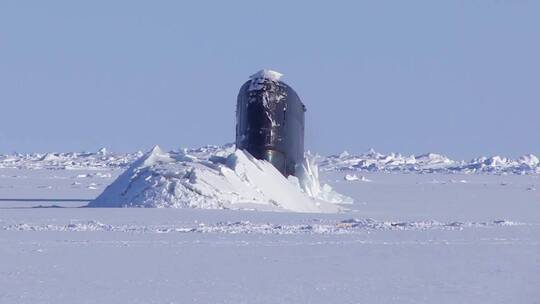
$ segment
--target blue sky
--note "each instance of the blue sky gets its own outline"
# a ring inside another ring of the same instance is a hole
[[[362,152],[372,147],[382,152],[421,153],[431,151],[465,159],[480,155],[500,154],[510,156],[540,152],[537,132],[540,128],[540,5],[534,1],[190,1],[0,1],[0,152],[91,151],[103,146],[116,151],[146,150],[156,143],[168,149],[232,142],[234,138],[234,111],[238,89],[250,74],[262,68],[275,69],[285,74],[283,80],[295,88],[307,107],[306,146],[322,155],[343,151]]]

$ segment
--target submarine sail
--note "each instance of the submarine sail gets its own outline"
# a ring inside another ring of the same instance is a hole
[[[284,176],[295,175],[295,169],[297,165],[302,163],[304,152],[304,117],[306,109],[295,91],[289,86],[280,80],[282,74],[269,70],[261,70],[252,76],[240,89],[237,100],[236,148],[246,150],[256,158],[266,160],[273,164]]]

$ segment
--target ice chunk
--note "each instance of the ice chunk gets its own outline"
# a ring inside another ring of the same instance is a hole
[[[539,160],[536,156],[532,154],[527,154],[529,155],[524,155],[519,158],[518,161],[523,167],[533,168],[537,167],[540,161]]]
[[[151,166],[157,163],[158,162],[169,162],[173,161],[169,154],[163,151],[162,151],[160,147],[156,145],[152,149],[148,154],[137,162],[140,168],[145,167]]]
[[[344,177],[345,180],[348,181],[359,181],[366,182],[370,182],[373,181],[369,179],[362,175],[363,176],[359,177],[355,174],[346,174]]]
[[[352,198],[345,196],[334,191],[330,185],[326,184],[321,185],[319,179],[318,166],[316,163],[316,157],[307,152],[305,155],[303,163],[297,170],[298,181],[303,191],[308,195],[319,200],[329,202],[336,204],[349,204],[353,203]]]
[[[104,147],[103,147],[101,148],[100,148],[96,154],[99,155],[103,156],[107,154],[108,154],[108,150]]]
[[[355,181],[359,180],[359,177],[355,174],[346,174],[344,177],[345,180],[348,181]]]

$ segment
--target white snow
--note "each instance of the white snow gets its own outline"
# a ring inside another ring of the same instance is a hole
[[[108,154],[108,151],[106,147],[101,147],[103,148],[100,148],[96,154],[100,155],[104,155]]]
[[[532,169],[537,168],[540,162],[538,158],[534,155],[532,154],[528,154],[523,156],[522,156],[518,159],[518,163],[522,166],[526,167],[528,169]]]
[[[301,223],[284,223],[279,224],[267,222],[266,223],[247,221],[223,221],[215,223],[194,222],[190,223],[164,224],[152,225],[130,224],[108,224],[95,220],[83,220],[73,219],[68,222],[48,224],[38,223],[12,223],[8,221],[0,226],[0,230],[7,231],[40,231],[63,232],[67,231],[76,232],[112,232],[148,234],[179,233],[208,233],[231,234],[264,234],[285,235],[298,234],[311,235],[315,234],[326,235],[361,234],[371,231],[393,231],[457,230],[476,228],[493,228],[507,226],[532,226],[530,224],[505,220],[496,220],[485,222],[441,222],[432,220],[414,221],[380,221],[369,218],[350,218],[341,220],[332,219],[305,221]]]
[[[348,181],[355,181],[359,180],[359,177],[355,174],[346,174],[344,177],[345,180]]]
[[[47,153],[43,154],[39,153],[25,154],[16,153],[11,155],[0,155],[0,168],[36,169],[68,169],[72,170],[83,169],[99,170],[124,168],[141,156],[141,152],[133,153],[110,153],[104,147],[96,152],[78,152],[56,153]]]
[[[347,174],[344,176],[344,180],[349,181],[358,181],[367,182],[371,182],[373,181],[369,179],[364,176],[363,175],[359,177],[355,174]]]
[[[345,203],[353,203],[351,199],[337,193],[328,185],[321,186],[318,179],[318,170],[312,159],[307,159],[299,169],[298,178],[292,177],[287,179],[268,162],[255,159],[249,153],[238,150],[226,156],[218,152],[199,158],[194,155],[189,155],[184,152],[164,152],[157,146],[135,162],[97,198],[88,205],[92,207],[160,207],[183,208],[230,209],[276,210],[302,212],[338,212],[342,209],[336,204]]]
[[[344,213],[257,212],[238,210],[175,209],[151,208],[55,208],[59,205],[76,207],[87,203],[68,201],[72,199],[92,199],[122,171],[122,167],[91,164],[88,169],[67,170],[56,167],[36,166],[42,162],[36,159],[29,168],[0,168],[0,240],[0,303],[315,303],[537,303],[540,278],[540,209],[537,190],[540,178],[535,172],[499,174],[495,171],[443,172],[415,169],[402,171],[385,169],[371,171],[362,169],[317,171],[314,167],[322,161],[307,157],[304,170],[310,178],[290,178],[287,182],[314,194],[328,183],[337,191],[355,198]],[[187,167],[201,167],[210,173],[225,165],[232,172],[228,159],[234,155],[234,147],[208,147],[170,153],[155,148],[149,156],[138,160],[150,172],[162,175],[185,162]],[[344,175],[358,176],[359,180],[354,182],[344,180]],[[378,160],[386,157],[373,154],[369,159]],[[373,182],[359,182],[361,175]],[[77,162],[84,163],[85,157],[76,157]]]
[[[275,71],[264,69],[250,76],[251,82],[250,80],[249,91],[259,90],[263,88],[264,84],[264,82],[269,80],[275,82],[279,81],[283,74],[280,73]],[[277,96],[277,101],[281,100],[285,96]],[[263,98],[263,102],[265,102],[265,107],[268,108],[268,105],[266,104],[267,100]]]
[[[522,156],[515,160],[499,156],[486,157],[486,156],[475,158],[469,161],[463,161],[453,160],[443,155],[435,153],[429,153],[417,156],[413,155],[405,156],[396,153],[384,154],[378,153],[372,149],[366,153],[357,155],[352,155],[346,151],[338,155],[334,155],[320,158],[319,162],[319,166],[323,171],[350,170],[376,172],[407,172],[428,173],[432,172],[445,173],[462,173],[466,174],[487,173],[492,173],[499,174],[503,173],[514,174],[540,174],[539,159],[534,155],[530,154]]]
[[[440,173],[489,174],[540,174],[540,162],[537,156],[530,154],[524,155],[515,159],[499,156],[481,156],[468,161],[451,159],[446,156],[435,153],[429,153],[417,156],[413,155],[406,156],[399,153],[382,154],[371,149],[367,152],[355,155],[346,151],[338,155],[332,155],[324,157],[317,156],[316,163],[322,171],[336,171],[349,170],[369,172],[410,172],[425,173],[436,172]],[[0,155],[0,168],[37,169],[106,170],[111,169],[124,169],[134,161],[142,156],[143,152],[129,153],[114,153],[103,148],[94,153],[84,152],[50,153],[43,153]],[[196,155],[196,157],[207,157],[214,152],[229,153],[235,148],[231,145],[226,145],[222,147],[214,146],[208,146],[196,149],[184,149],[185,155]]]
[[[250,76],[250,79],[254,80],[259,79],[266,79],[274,81],[279,81],[283,74],[276,71],[271,70],[267,69],[263,69]]]

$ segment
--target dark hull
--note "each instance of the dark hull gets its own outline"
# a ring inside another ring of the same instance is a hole
[[[258,159],[264,159],[272,163],[284,176],[295,175],[295,167],[303,161],[304,145],[304,116],[305,108],[295,91],[284,83],[279,81],[267,79],[253,79],[243,84],[238,95],[237,111],[236,144],[237,148],[246,150]]]

